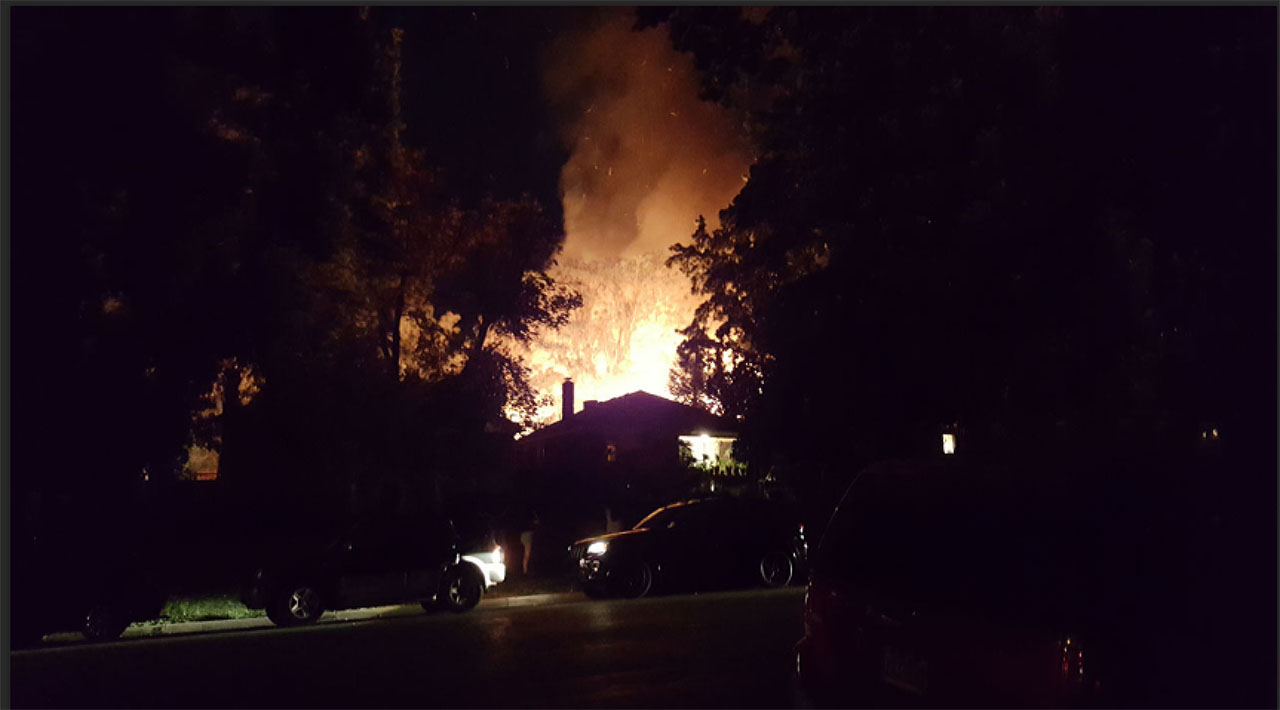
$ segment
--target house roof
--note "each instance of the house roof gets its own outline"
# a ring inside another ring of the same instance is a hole
[[[656,428],[675,429],[681,434],[736,435],[736,426],[729,420],[700,409],[641,391],[637,391],[609,400],[587,404],[584,409],[561,421],[538,430],[521,439],[521,442],[540,441],[589,430],[622,427],[634,429]]]

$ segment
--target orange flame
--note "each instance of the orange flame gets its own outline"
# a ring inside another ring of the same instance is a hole
[[[689,241],[699,215],[707,216],[710,228],[739,190],[750,160],[740,122],[718,105],[699,100],[699,79],[691,57],[673,50],[664,27],[635,32],[633,11],[625,7],[601,11],[595,25],[560,36],[545,66],[544,85],[548,97],[564,118],[560,133],[572,152],[560,175],[567,237],[562,258],[552,275],[581,291],[585,305],[561,331],[541,334],[524,355],[532,370],[531,385],[555,402],[539,412],[540,421],[555,421],[559,412],[560,384],[566,376],[575,380],[578,410],[584,400],[605,400],[638,390],[670,398],[669,377],[682,338],[677,331],[687,326],[700,299],[690,293],[690,281],[679,272],[664,267],[670,245]]]

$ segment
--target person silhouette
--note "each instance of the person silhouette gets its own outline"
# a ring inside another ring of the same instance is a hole
[[[606,506],[605,511],[605,533],[612,533],[621,531],[622,527],[622,520],[613,517],[613,512],[610,506]]]
[[[540,520],[536,511],[534,511],[528,526],[521,534],[520,539],[523,549],[522,570],[523,576],[529,576],[530,564],[532,557],[533,542],[536,532],[540,526]]]

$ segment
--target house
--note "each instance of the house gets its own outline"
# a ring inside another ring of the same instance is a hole
[[[741,467],[734,463],[731,452],[738,433],[731,421],[700,409],[639,391],[605,401],[586,401],[581,411],[574,413],[573,382],[566,379],[562,391],[562,419],[515,442],[517,468],[533,499],[543,498],[545,506],[554,506],[561,500],[592,508],[620,510],[629,517],[688,494],[711,477],[741,476]]]

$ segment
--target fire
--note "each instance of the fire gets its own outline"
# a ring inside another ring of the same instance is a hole
[[[560,386],[565,376],[574,379],[577,409],[587,400],[606,400],[638,390],[670,398],[669,377],[682,338],[677,331],[689,326],[699,301],[685,275],[664,266],[670,245],[688,241],[701,214],[714,229],[718,212],[732,201],[752,160],[740,117],[699,97],[700,79],[691,56],[673,50],[665,27],[636,31],[634,10],[620,7],[597,12],[595,22],[558,36],[543,68],[543,91],[561,120],[560,137],[570,152],[560,176],[566,242],[553,277],[578,289],[585,304],[558,332],[543,333],[522,353],[531,370],[530,384],[550,401],[537,418],[546,424],[558,419]]]
[[[583,306],[566,326],[557,331],[543,333],[523,353],[531,370],[531,383],[540,394],[550,395],[553,401],[539,410],[539,422],[555,422],[559,412],[559,386],[565,377],[572,377],[576,385],[578,411],[585,400],[605,400],[639,390],[670,398],[669,376],[681,338],[677,331],[689,324],[699,299],[690,293],[690,283],[681,273],[665,267],[663,254],[641,254],[609,259],[565,259],[552,271],[553,276],[577,289],[583,296]]]

